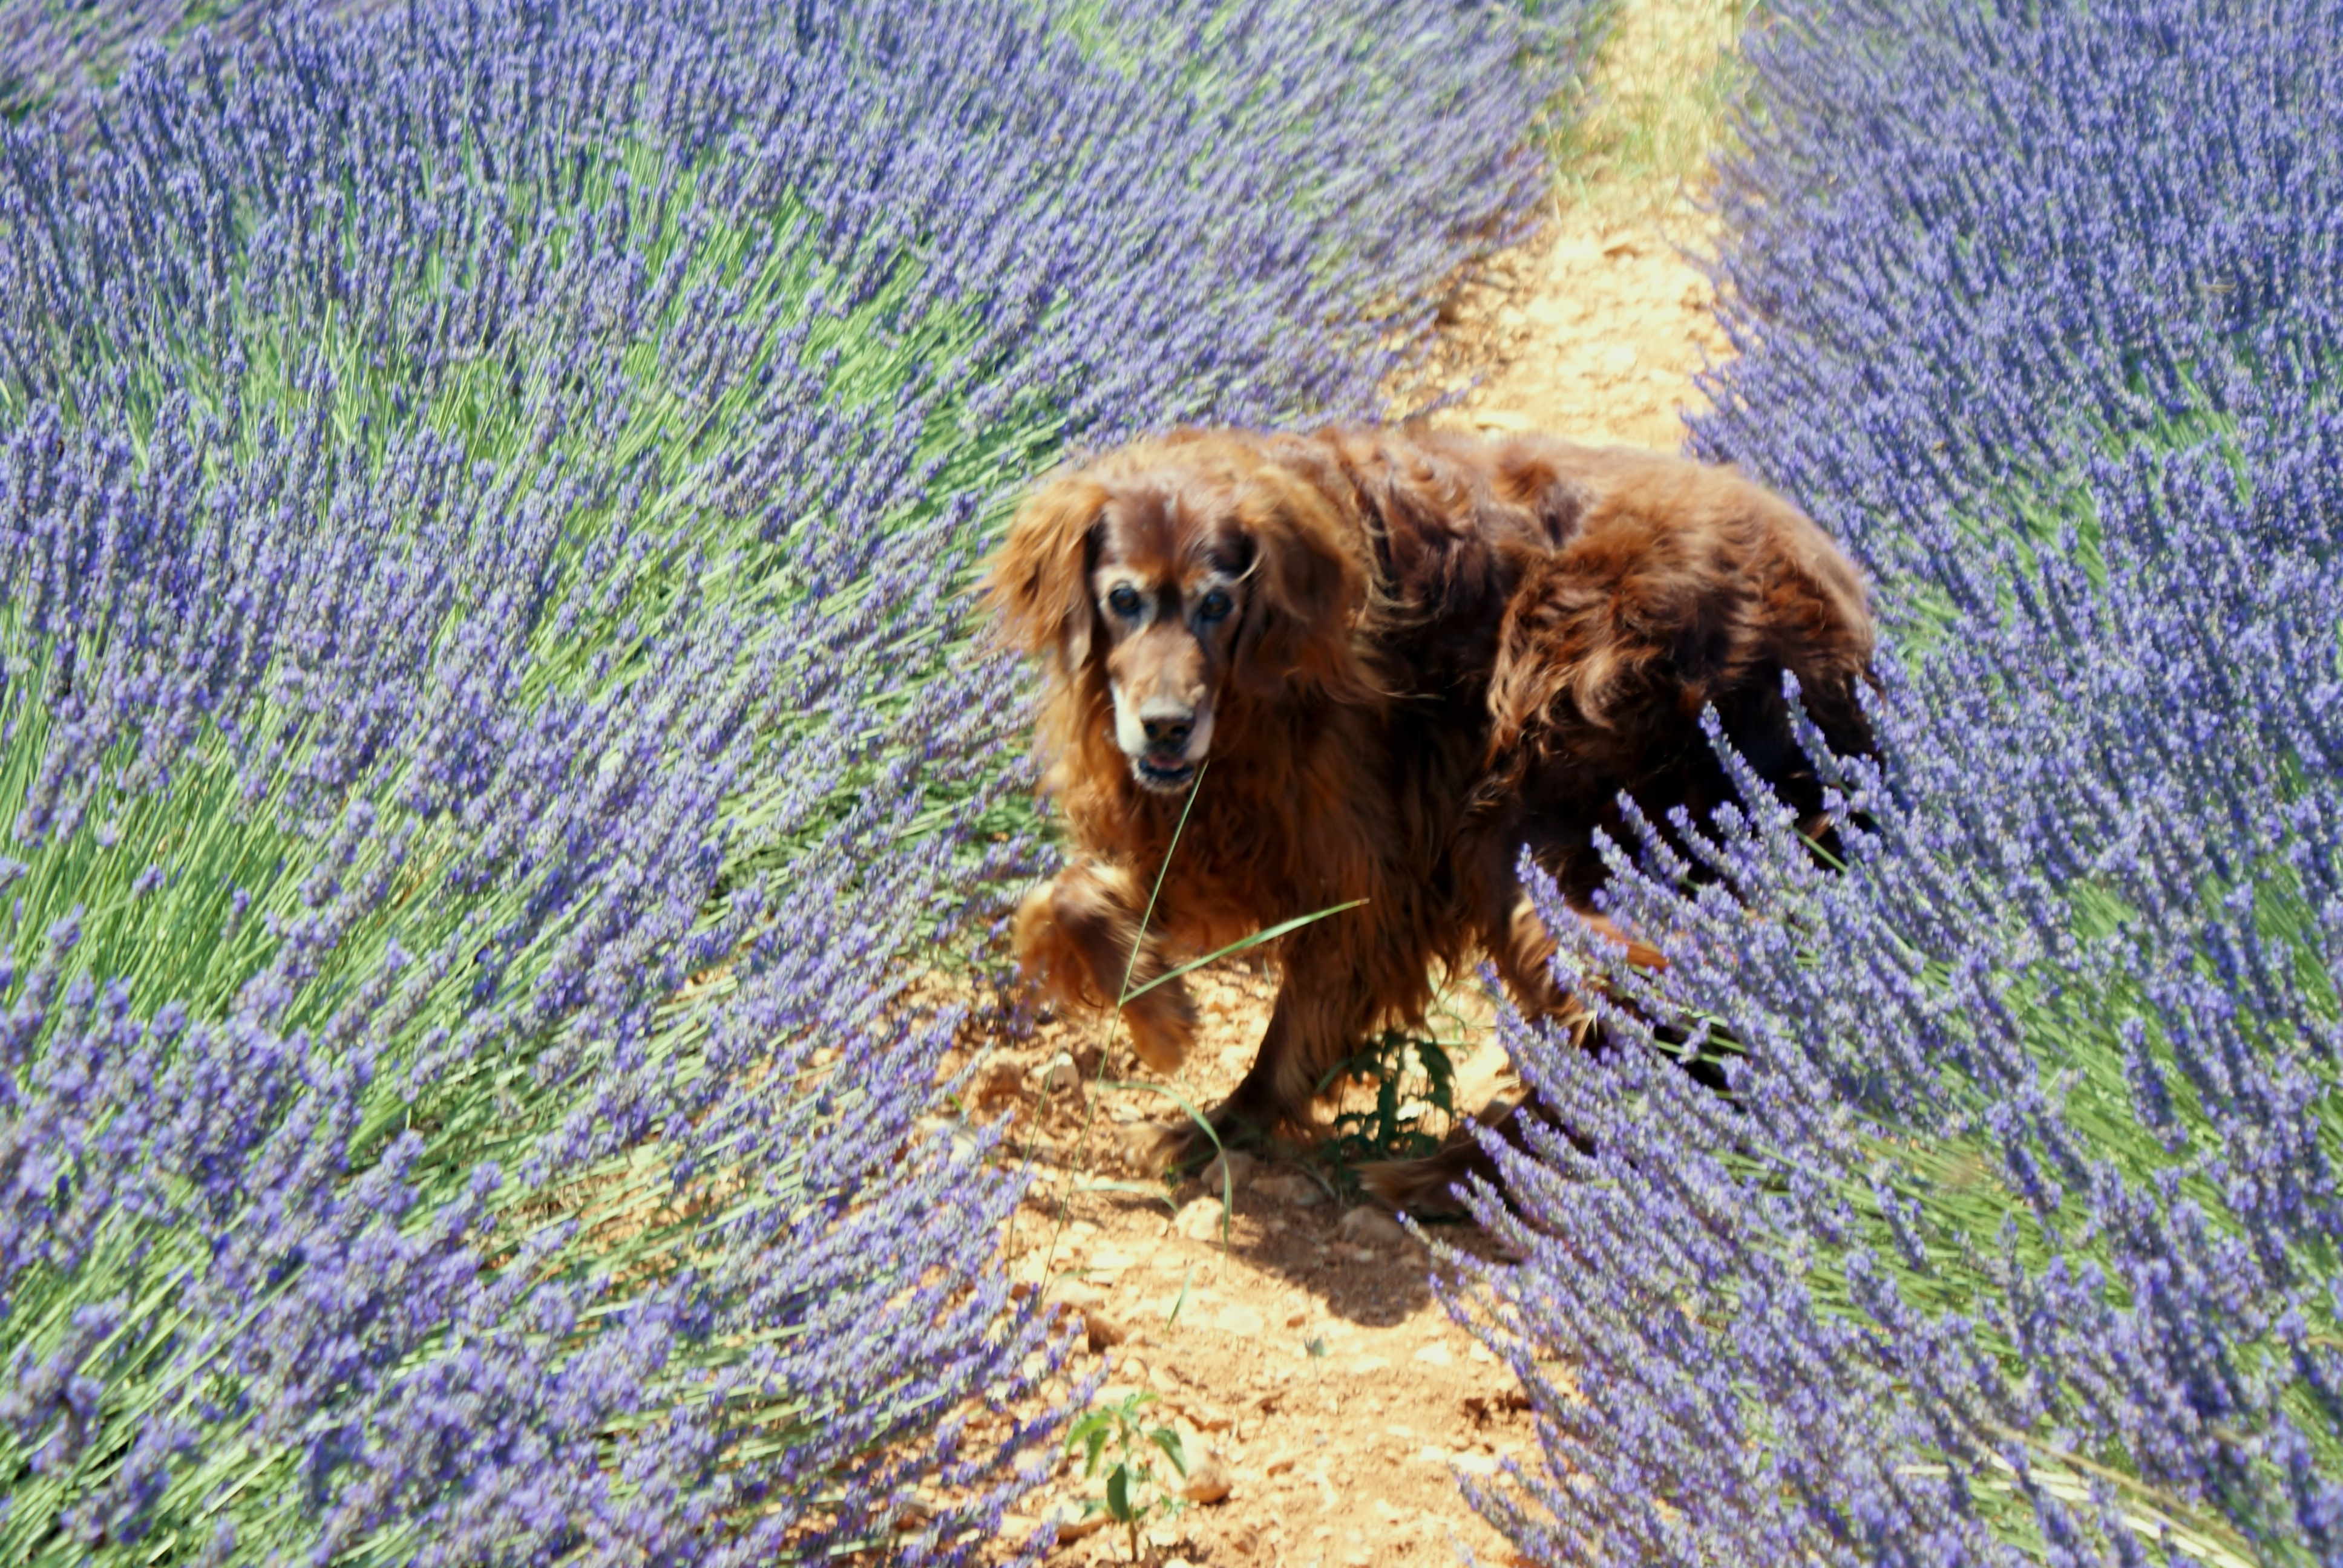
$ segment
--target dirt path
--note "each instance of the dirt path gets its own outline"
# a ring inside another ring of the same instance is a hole
[[[1574,208],[1559,216],[1534,240],[1501,259],[1487,279],[1463,291],[1443,352],[1453,386],[1477,379],[1459,402],[1433,415],[1433,425],[1496,433],[1537,429],[1593,442],[1677,450],[1683,442],[1684,412],[1702,404],[1693,377],[1727,349],[1710,310],[1713,292],[1705,276],[1683,256],[1711,245],[1710,220],[1686,207],[1653,217]]]
[[[1355,1568],[1456,1563],[1462,1545],[1488,1563],[1511,1555],[1459,1495],[1457,1475],[1489,1475],[1535,1442],[1510,1376],[1439,1307],[1422,1247],[1379,1211],[1344,1206],[1318,1164],[1240,1161],[1225,1214],[1217,1184],[1140,1182],[1116,1156],[1130,1125],[1174,1113],[1161,1091],[1101,1087],[1101,1075],[1132,1070],[1096,1020],[1043,1020],[1021,1040],[1006,1003],[970,1029],[980,1110],[1012,1112],[1013,1138],[1035,1181],[1006,1244],[1015,1278],[1079,1314],[1107,1369],[1101,1402],[1145,1392],[1141,1418],[1177,1428],[1219,1497],[1148,1524],[1141,1560],[1159,1565],[1254,1563]],[[1678,253],[1706,248],[1712,229],[1683,192],[1713,142],[1719,48],[1733,36],[1734,14],[1709,0],[1622,0],[1620,21],[1594,72],[1601,101],[1556,164],[1577,171],[1542,236],[1498,261],[1456,301],[1433,371],[1434,389],[1472,387],[1433,422],[1483,430],[1546,429],[1584,439],[1675,449],[1697,370],[1723,351],[1704,277]],[[1227,1093],[1249,1062],[1266,1019],[1274,979],[1239,963],[1197,976],[1204,1021],[1197,1053],[1170,1088],[1201,1108]],[[1459,1106],[1478,1106],[1504,1073],[1483,997],[1455,996],[1442,1036],[1457,1058]],[[1128,1562],[1124,1533],[1080,1525],[1080,1500],[1102,1489],[1070,1465],[1041,1500],[1064,1524],[1053,1563]],[[1462,1245],[1485,1247],[1477,1232],[1453,1231]]]

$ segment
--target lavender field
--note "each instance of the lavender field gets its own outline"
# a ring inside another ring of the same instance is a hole
[[[914,982],[980,950],[1009,882],[1046,859],[1022,795],[1021,679],[976,639],[965,584],[1018,487],[1066,447],[1175,422],[1370,416],[1457,268],[1533,223],[1544,179],[1531,127],[1570,65],[1574,11],[1442,1],[528,0],[89,5],[25,0],[0,30],[0,1563],[704,1563],[1014,1557],[999,1522],[1051,1463],[1082,1387],[995,1255],[1020,1176],[939,1082],[951,1025]],[[1482,1207],[1525,1261],[1465,1266],[1451,1291],[1534,1401],[1544,1459],[1466,1492],[1538,1563],[2343,1564],[2343,43],[2331,2],[1800,0],[1753,29],[1754,107],[1721,187],[1732,360],[1693,444],[1784,487],[1863,557],[1889,629],[1878,762],[1829,765],[1865,826],[1825,869],[1761,798],[1704,836],[1720,879],[1693,890],[1657,843],[1620,845],[1613,910],[1670,950],[1664,975],[1617,969],[1590,939],[1564,962],[1616,988],[1615,1033],[1678,1022],[1731,1060],[1725,1098],[1639,1050],[1591,1058],[1514,1020],[1515,1060],[1594,1145],[1505,1157],[1521,1212]]]
[[[766,1563],[823,1560],[876,1543],[911,1560],[964,1561],[1053,1456],[1072,1388],[1046,1322],[1009,1292],[993,1252],[1018,1179],[937,1082],[951,1020],[917,1004],[910,982],[980,938],[1001,879],[1030,862],[1016,677],[970,641],[968,568],[1018,487],[1066,444],[1170,421],[1363,414],[1460,263],[1522,231],[1541,175],[1527,127],[1562,66],[1558,35],[1518,9],[1255,0],[1226,5],[595,3],[82,7],[35,0],[0,30],[12,118],[0,136],[0,789],[7,928],[0,979],[0,1563]]]
[[[1636,1052],[1599,1062],[1516,1026],[1515,1056],[1604,1153],[1509,1161],[1530,1218],[1485,1212],[1531,1255],[1522,1268],[1475,1270],[1462,1288],[1538,1406],[1544,1462],[1474,1491],[1478,1503],[1533,1560],[1554,1563],[2298,1564],[2343,1563],[2343,14],[2331,5],[2134,0],[2091,5],[1823,0],[1759,27],[1747,150],[1725,172],[1727,321],[1738,346],[1694,444],[1776,482],[1855,547],[1875,575],[1891,635],[1880,762],[1839,770],[1845,803],[1869,815],[1842,876],[1820,869],[1767,801],[1718,824],[1700,852],[1723,878],[1691,891],[1661,849],[1623,845],[1614,907],[1677,960],[1664,978],[1614,969],[1591,941],[1572,959],[1735,1058],[1729,1103]]]

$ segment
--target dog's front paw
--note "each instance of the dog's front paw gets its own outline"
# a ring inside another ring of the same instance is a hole
[[[1013,924],[1013,945],[1020,972],[1025,983],[1042,998],[1063,1006],[1081,1007],[1094,1004],[1083,983],[1087,972],[1081,946],[1058,920],[1054,905],[1055,882],[1044,882],[1031,890],[1021,901]]]
[[[1122,1014],[1135,1054],[1151,1071],[1166,1076],[1177,1070],[1190,1054],[1196,1030],[1195,1007],[1183,984],[1176,980],[1142,995],[1123,1008]]]

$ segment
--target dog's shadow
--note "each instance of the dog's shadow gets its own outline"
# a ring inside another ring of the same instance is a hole
[[[1224,1186],[1189,1176],[1172,1188],[1176,1228],[1217,1253],[1319,1300],[1332,1317],[1366,1328],[1389,1328],[1406,1322],[1433,1304],[1438,1260],[1384,1211],[1342,1194],[1322,1162],[1305,1154],[1260,1163],[1244,1180]],[[1454,1221],[1427,1228],[1437,1243],[1473,1256],[1495,1258],[1496,1241],[1476,1224]],[[1219,1208],[1231,1200],[1224,1222]]]

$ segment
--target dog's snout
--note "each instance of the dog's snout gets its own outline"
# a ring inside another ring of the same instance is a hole
[[[1194,714],[1192,709],[1167,708],[1141,713],[1141,725],[1149,747],[1159,751],[1172,751],[1184,746],[1194,728]]]

